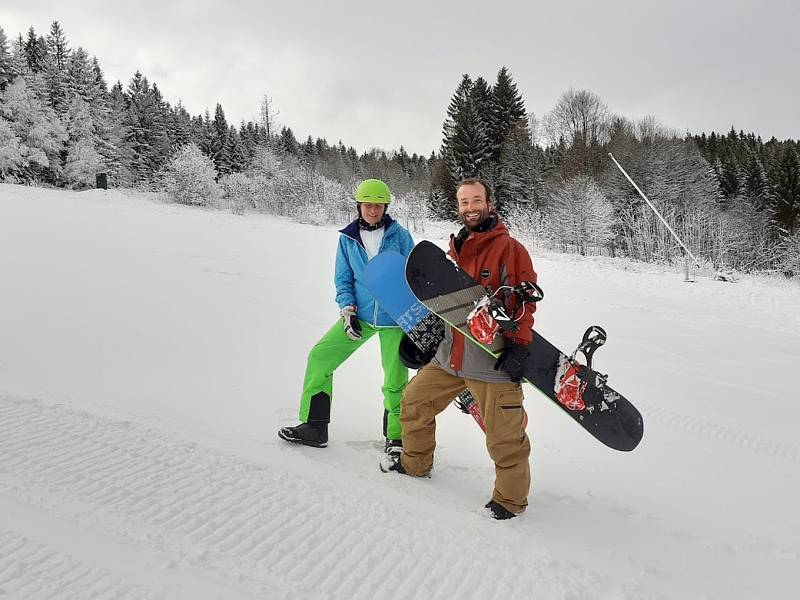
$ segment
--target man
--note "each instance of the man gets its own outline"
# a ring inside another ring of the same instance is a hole
[[[454,396],[468,388],[478,402],[486,427],[486,447],[495,464],[496,479],[492,497],[486,506],[496,520],[511,518],[525,510],[530,486],[530,443],[524,429],[523,395],[520,384],[527,355],[527,346],[532,340],[534,303],[516,307],[513,297],[507,299],[507,307],[518,319],[519,328],[515,333],[505,332],[506,346],[497,360],[452,328],[446,328],[446,334],[431,363],[421,368],[406,388],[401,409],[404,448],[401,453],[382,460],[382,470],[426,477],[432,469],[435,444],[435,416],[446,408]],[[514,286],[524,281],[537,281],[529,254],[521,244],[513,238],[492,208],[490,188],[482,179],[470,178],[459,182],[457,189],[458,212],[464,226],[457,235],[451,235],[449,255],[478,282],[495,290],[503,285]]]
[[[363,283],[364,270],[368,261],[380,252],[392,250],[408,256],[414,244],[408,231],[388,215],[387,210],[391,197],[389,188],[382,180],[368,179],[360,183],[355,193],[358,217],[340,232],[335,267],[336,301],[340,310],[341,320],[335,324],[310,351],[301,396],[299,415],[301,422],[298,426],[281,428],[277,434],[286,441],[317,447],[327,447],[334,371],[340,365],[370,338],[377,333],[379,337],[384,380],[382,391],[384,406],[384,419],[383,430],[386,452],[399,452],[402,446],[400,415],[400,403],[403,391],[408,381],[408,370],[399,358],[398,349],[403,332],[381,308]]]

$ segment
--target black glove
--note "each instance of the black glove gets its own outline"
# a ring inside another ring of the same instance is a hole
[[[434,346],[425,352],[419,349],[405,333],[399,345],[399,353],[400,361],[407,367],[411,369],[419,369],[429,363],[435,355],[438,347]]]
[[[494,366],[494,370],[501,370],[509,375],[512,382],[518,383],[523,379],[526,362],[529,356],[527,347],[509,342],[502,351]]]
[[[353,340],[360,340],[362,337],[362,332],[360,323],[356,315],[355,307],[351,306],[347,306],[341,309],[341,314],[344,330],[348,337]]]

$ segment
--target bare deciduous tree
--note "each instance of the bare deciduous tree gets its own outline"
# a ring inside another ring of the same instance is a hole
[[[276,130],[276,120],[280,112],[274,107],[272,98],[265,94],[260,105],[259,118],[262,126],[266,133],[267,141],[271,140]]]
[[[582,141],[586,144],[596,143],[601,144],[607,141],[609,123],[611,118],[607,105],[599,96],[588,90],[575,90],[571,88],[563,93],[552,110],[545,115],[544,122],[544,132],[552,145],[558,145],[562,139],[569,145]]]

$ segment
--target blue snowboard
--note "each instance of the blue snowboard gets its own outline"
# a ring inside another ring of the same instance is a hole
[[[368,262],[365,272],[365,284],[382,307],[404,331],[411,341],[424,353],[434,350],[444,337],[444,321],[434,314],[415,297],[405,279],[406,258],[395,251],[387,251],[379,254]],[[464,390],[453,402],[460,410],[472,416],[480,427],[485,431],[485,425],[477,403],[469,390]]]
[[[379,254],[368,262],[365,272],[365,284],[381,306],[404,331],[415,345],[423,351],[437,347],[444,335],[444,323],[415,297],[405,279],[406,258],[398,252],[387,251]]]

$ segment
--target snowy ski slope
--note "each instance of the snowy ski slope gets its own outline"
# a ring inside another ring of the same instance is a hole
[[[576,343],[591,322],[605,326],[610,339],[595,357],[596,365],[644,413],[646,438],[632,454],[614,452],[598,444],[531,389],[526,394],[532,441],[533,490],[526,515],[508,522],[492,522],[481,507],[489,498],[493,473],[480,433],[470,418],[450,408],[439,419],[436,464],[432,479],[416,480],[378,472],[381,412],[378,344],[370,342],[337,372],[330,443],[327,450],[292,446],[276,438],[278,427],[294,423],[307,350],[336,318],[332,281],[336,228],[311,227],[262,216],[240,216],[167,204],[115,191],[69,192],[0,184],[0,598],[453,598],[794,598],[800,583],[800,444],[797,433],[800,402],[795,376],[800,358],[800,286],[748,277],[733,285],[702,278],[690,285],[668,269],[620,261],[532,252],[546,297],[537,314],[537,329],[565,350]],[[430,238],[444,244],[445,230],[430,228]]]

